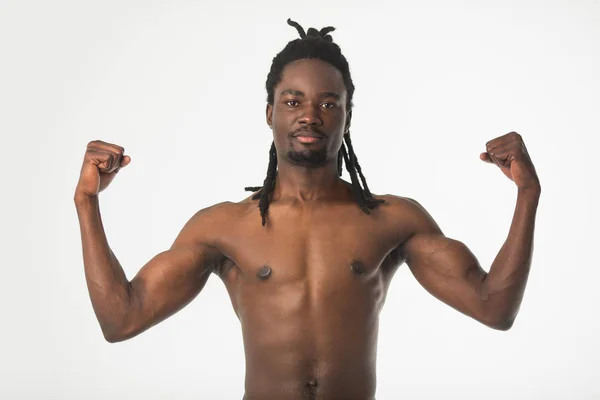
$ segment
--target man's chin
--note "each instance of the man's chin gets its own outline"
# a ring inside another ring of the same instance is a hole
[[[327,152],[324,148],[322,149],[314,149],[292,150],[288,151],[287,155],[288,159],[292,164],[308,168],[317,168],[322,167],[326,164],[327,160]]]

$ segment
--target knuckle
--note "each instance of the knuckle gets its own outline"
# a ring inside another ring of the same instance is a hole
[[[99,159],[103,161],[109,161],[111,158],[111,154],[107,152],[103,151],[98,151],[97,154]]]
[[[102,163],[102,168],[103,172],[107,172],[111,170],[113,166],[112,157],[109,155],[107,158],[106,157]]]
[[[120,146],[115,144],[112,144],[111,143],[109,152],[110,151],[115,154],[117,155],[121,155],[124,154],[124,148]]]
[[[88,148],[85,153],[85,158],[88,159],[92,157],[97,156],[99,153],[97,149],[93,148]]]

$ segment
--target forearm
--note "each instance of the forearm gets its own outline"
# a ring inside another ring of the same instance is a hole
[[[124,324],[131,301],[130,285],[122,268],[109,246],[102,223],[97,196],[82,196],[76,195],[74,199],[78,215],[81,233],[84,267],[86,280],[93,308],[104,334],[107,339],[114,336]]]
[[[485,303],[487,319],[501,328],[507,328],[511,326],[519,310],[523,297],[531,265],[534,235],[535,219],[540,193],[538,188],[530,190],[518,191],[515,211],[507,239],[501,248],[484,280],[482,293]]]

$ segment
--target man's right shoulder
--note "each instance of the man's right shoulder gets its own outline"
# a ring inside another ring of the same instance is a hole
[[[212,247],[219,248],[218,244],[226,238],[235,230],[239,228],[239,223],[243,216],[248,214],[252,206],[258,208],[256,203],[224,201],[201,209],[191,216],[184,225],[176,241],[177,244],[188,243],[207,245]]]
[[[188,224],[198,224],[224,227],[229,225],[233,222],[238,221],[244,216],[254,209],[258,209],[258,200],[252,200],[252,195],[238,202],[228,201],[221,202],[201,209],[194,214],[190,219]]]

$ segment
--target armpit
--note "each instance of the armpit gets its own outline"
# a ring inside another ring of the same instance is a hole
[[[211,267],[211,271],[221,278],[224,278],[231,269],[231,268],[235,266],[235,263],[230,259],[226,257],[223,257],[220,261],[216,263]]]

